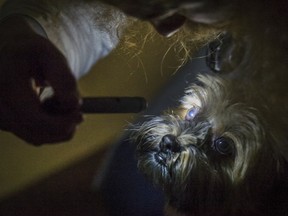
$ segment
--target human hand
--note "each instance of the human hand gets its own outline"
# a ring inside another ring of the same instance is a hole
[[[19,16],[15,16],[7,19],[0,23],[0,129],[12,132],[17,136],[29,143],[36,145],[47,143],[53,143],[66,141],[72,138],[75,132],[76,127],[82,120],[82,116],[80,111],[79,98],[76,81],[71,72],[68,66],[65,58],[57,48],[47,39],[35,33],[26,22],[25,19]],[[51,112],[45,108],[45,102],[40,102],[39,95],[35,89],[34,83],[51,86],[55,94],[48,100],[57,102],[59,113]]]

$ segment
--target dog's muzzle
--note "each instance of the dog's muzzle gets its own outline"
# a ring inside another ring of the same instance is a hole
[[[180,134],[174,134],[168,133],[163,136],[160,140],[157,150],[154,155],[155,159],[160,165],[167,166],[175,165],[181,156],[182,153],[188,151],[193,154],[198,154],[201,146],[206,145],[211,141],[211,124],[206,121],[202,121],[197,123],[195,122],[183,122],[183,127]]]
[[[168,186],[173,182],[177,181],[178,183],[186,180],[190,173],[197,159],[205,154],[202,147],[205,146],[211,146],[211,124],[205,119],[200,119],[198,118],[191,121],[184,120],[179,117],[170,115],[152,118],[150,121],[145,122],[135,129],[133,138],[137,145],[137,152],[138,166],[139,170],[145,174],[148,178],[152,179],[155,185]]]
[[[159,151],[156,155],[155,153],[155,160],[162,165],[166,166],[169,160],[170,160],[177,154],[178,156],[181,151],[181,146],[176,138],[176,136],[170,134],[166,134],[168,135],[163,136],[159,145]]]

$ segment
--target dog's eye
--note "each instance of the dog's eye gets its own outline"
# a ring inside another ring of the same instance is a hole
[[[229,155],[233,154],[234,149],[233,142],[230,138],[222,137],[219,138],[214,141],[214,149],[219,153],[225,155]]]
[[[186,112],[185,120],[189,120],[187,121],[194,119],[192,118],[196,118],[195,117],[198,113],[199,112],[199,108],[197,107],[191,107],[193,108],[189,109],[187,113]]]

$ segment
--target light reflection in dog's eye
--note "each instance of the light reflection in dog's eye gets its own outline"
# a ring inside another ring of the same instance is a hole
[[[229,138],[221,137],[217,139],[214,142],[214,147],[217,152],[224,155],[229,155],[233,153],[233,141]]]
[[[185,119],[185,120],[189,120],[187,121],[194,119],[197,114],[198,114],[199,110],[199,108],[197,107],[193,107],[191,108],[190,108],[186,114]]]

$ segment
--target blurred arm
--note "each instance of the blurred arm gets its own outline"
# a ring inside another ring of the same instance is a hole
[[[0,12],[0,18],[4,19],[9,16],[19,14],[29,17],[35,20],[45,32],[45,34],[48,38],[62,53],[66,58],[73,74],[76,79],[85,74],[95,62],[109,53],[117,44],[121,35],[126,22],[126,18],[124,14],[117,10],[109,6],[104,5],[96,1],[87,3],[86,1],[67,0],[7,0]],[[34,24],[33,29],[39,33],[39,29]],[[33,21],[29,23],[33,26]]]

